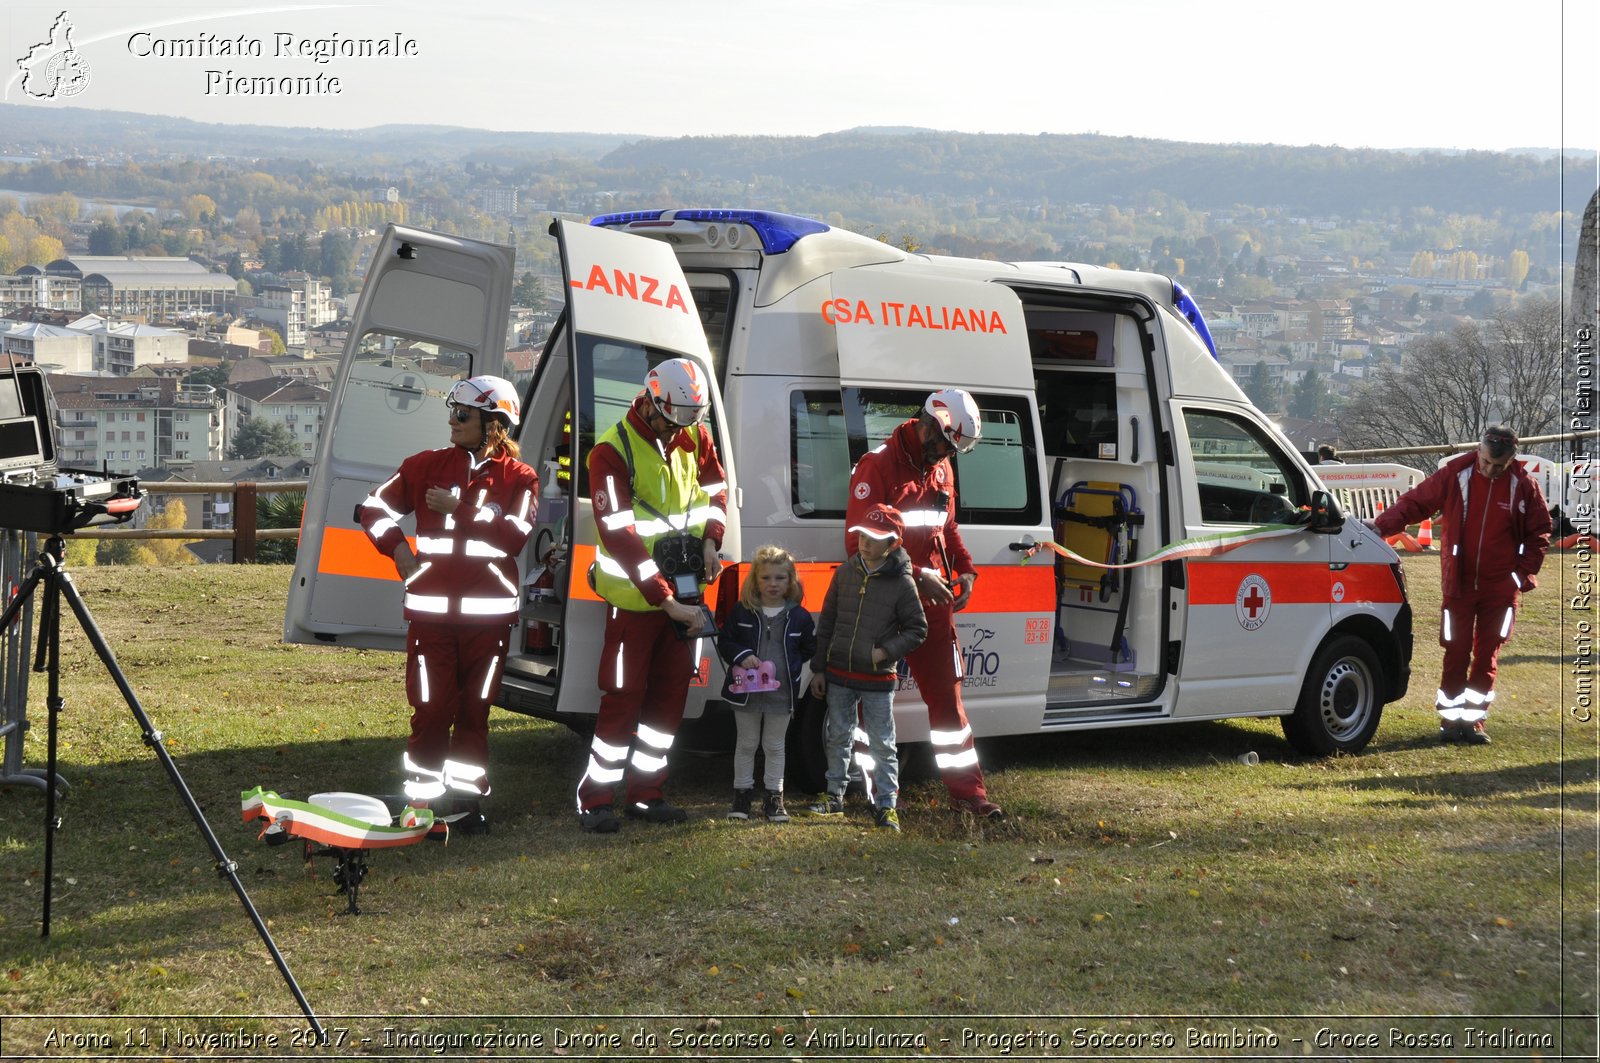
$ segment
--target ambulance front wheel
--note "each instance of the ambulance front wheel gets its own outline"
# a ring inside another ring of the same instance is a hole
[[[825,700],[806,696],[799,701],[792,718],[786,744],[786,789],[793,793],[821,794],[826,791],[826,764],[824,734],[826,710]]]
[[[1307,675],[1295,712],[1280,719],[1287,741],[1300,753],[1316,756],[1358,752],[1367,745],[1380,723],[1383,708],[1382,691],[1386,688],[1382,667],[1375,652],[1366,641],[1352,635],[1338,635],[1326,643],[1317,654]]]

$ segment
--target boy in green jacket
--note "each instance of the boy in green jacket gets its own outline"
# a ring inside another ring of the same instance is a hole
[[[858,702],[870,754],[860,758],[875,811],[875,826],[900,831],[897,809],[898,775],[893,699],[898,661],[922,643],[928,629],[907,553],[899,547],[905,527],[898,510],[878,503],[848,530],[858,533],[858,551],[835,570],[818,621],[811,694],[826,699],[825,743],[828,793],[808,810],[815,816],[843,817],[851,744],[856,731]]]

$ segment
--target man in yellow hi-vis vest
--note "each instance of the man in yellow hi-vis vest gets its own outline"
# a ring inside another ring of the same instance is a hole
[[[624,783],[624,815],[658,823],[681,822],[687,814],[663,798],[670,749],[683,714],[689,682],[698,665],[693,649],[695,636],[703,634],[700,586],[714,581],[722,565],[718,553],[726,519],[727,490],[724,471],[708,429],[701,423],[710,404],[704,370],[689,359],[666,360],[648,373],[643,389],[623,418],[597,440],[586,460],[599,541],[594,579],[596,590],[609,604],[598,679],[602,694],[588,764],[577,788],[577,807],[583,831],[613,833],[620,825],[613,808],[615,784]]]

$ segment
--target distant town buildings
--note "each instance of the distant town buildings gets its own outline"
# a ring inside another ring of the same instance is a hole
[[[184,363],[188,356],[188,335],[175,330],[128,322],[114,323],[95,314],[76,316],[63,325],[0,318],[0,354],[8,354],[34,362],[48,373],[100,373],[126,377],[139,367],[156,363]]]
[[[125,378],[52,373],[48,381],[58,409],[57,462],[61,467],[107,471],[124,476],[153,465],[165,466],[221,458],[225,432],[223,400],[213,387],[186,385],[177,380],[152,377]]]
[[[283,425],[293,434],[299,448],[299,456],[309,459],[315,455],[331,393],[325,385],[293,378],[273,377],[229,384],[224,388],[229,422],[235,432],[251,421],[259,419]]]
[[[310,330],[329,324],[336,319],[329,290],[320,280],[302,273],[284,275],[278,283],[266,285],[258,296],[238,300],[240,311],[276,328],[287,347],[298,348],[306,346]]]
[[[20,308],[40,308],[78,313],[82,310],[81,280],[51,276],[33,267],[24,267],[25,272],[0,277],[0,316]]]
[[[16,322],[0,319],[0,355],[38,365],[47,373],[90,373],[96,370],[94,358],[95,345],[93,336],[87,330],[37,322]]]
[[[62,309],[87,310],[115,317],[169,318],[225,311],[236,296],[237,282],[225,273],[215,273],[189,258],[73,255],[53,261],[44,267],[24,266],[2,288],[8,301],[22,296],[25,283],[34,285],[32,304]]]
[[[477,190],[477,197],[480,208],[486,214],[509,217],[519,214],[519,190],[514,187],[488,187]]]

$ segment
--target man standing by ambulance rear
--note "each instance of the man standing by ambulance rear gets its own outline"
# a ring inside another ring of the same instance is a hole
[[[1493,700],[1498,650],[1509,638],[1520,593],[1536,588],[1535,577],[1548,550],[1552,522],[1540,489],[1516,461],[1517,437],[1508,427],[1487,428],[1477,451],[1456,457],[1398,499],[1369,524],[1384,536],[1396,534],[1412,523],[1442,513],[1441,559],[1443,602],[1440,641],[1445,653],[1436,701],[1441,741],[1489,744],[1485,720]]]
[[[686,357],[667,360],[648,372],[643,388],[621,420],[597,439],[587,458],[598,540],[594,587],[608,604],[598,680],[602,694],[587,766],[576,790],[580,829],[595,833],[614,833],[621,826],[613,808],[615,785],[624,783],[624,815],[652,823],[681,823],[688,814],[663,798],[669,753],[684,711],[690,679],[698,667],[698,637],[712,633],[703,628],[700,589],[715,580],[722,565],[718,553],[726,523],[727,488],[724,471],[704,418],[711,402],[704,369]]]
[[[903,546],[909,555],[928,625],[927,639],[905,659],[929,712],[930,737],[938,768],[956,807],[982,818],[1001,818],[1004,810],[988,798],[971,730],[962,701],[962,655],[954,624],[954,614],[967,606],[978,573],[956,525],[955,485],[950,459],[955,452],[968,453],[977,445],[981,433],[980,414],[970,393],[952,388],[930,393],[919,416],[900,424],[883,444],[863,456],[853,471],[845,524],[848,529],[860,523],[871,508],[882,503],[901,512],[905,527]],[[855,532],[846,531],[846,554],[856,553]]]

